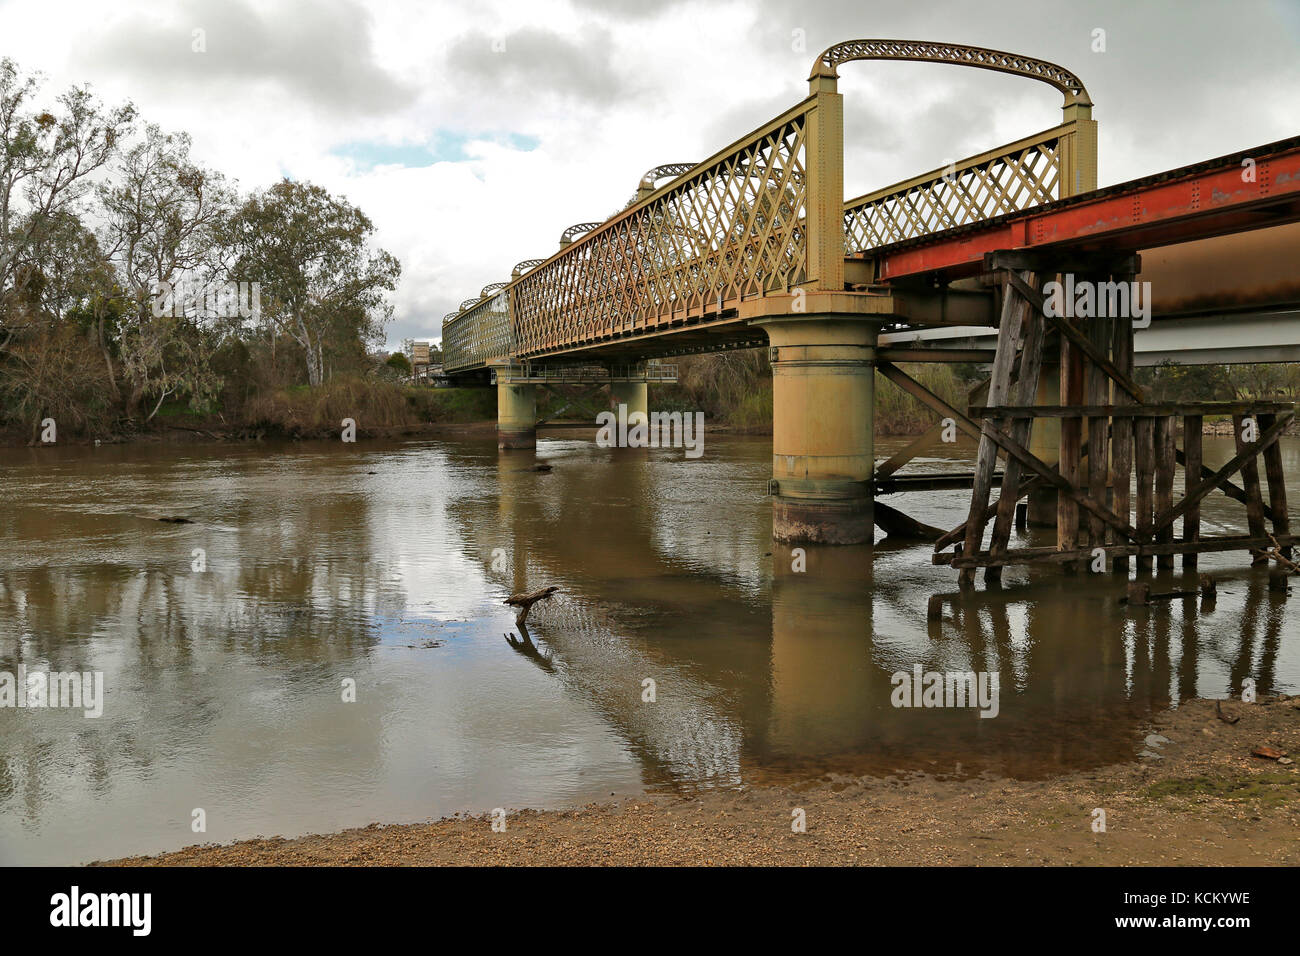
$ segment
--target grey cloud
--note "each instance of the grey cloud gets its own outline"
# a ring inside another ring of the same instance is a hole
[[[597,12],[611,19],[634,20],[644,20],[656,17],[682,4],[686,0],[573,0],[574,7],[579,10]]]
[[[415,91],[389,74],[376,62],[371,46],[369,14],[352,0],[300,1],[260,8],[241,0],[185,0],[173,7],[156,6],[147,14],[138,14],[106,31],[97,46],[85,52],[86,62],[126,74],[185,87],[200,87],[216,83],[247,84],[272,83],[309,103],[312,109],[327,113],[350,114],[384,112],[404,106],[415,98]],[[194,51],[194,30],[203,30],[204,53]]]
[[[1278,109],[1278,91],[1300,86],[1300,10],[1292,0],[1181,0],[1167,3],[1102,0],[1087,4],[1033,0],[1006,0],[991,17],[964,0],[937,0],[923,4],[865,3],[861,0],[755,0],[760,4],[753,31],[754,45],[776,64],[787,58],[793,29],[801,29],[806,37],[806,59],[789,67],[806,69],[820,50],[842,40],[869,37],[946,41],[1006,50],[1054,61],[1076,72],[1088,86],[1099,122],[1101,183],[1118,181],[1296,134],[1294,116]],[[1009,80],[993,85],[982,71],[925,66],[927,92],[944,91],[945,101],[955,105],[950,118],[961,122],[962,109],[984,119],[1013,110],[1036,116],[1039,109],[1022,96],[1043,97],[1038,85]],[[841,70],[846,98],[846,135],[853,140],[851,83],[868,81],[875,95],[901,95],[893,76],[905,67],[885,63],[848,65]],[[928,156],[968,153],[955,142],[966,130],[922,129],[940,116],[916,116],[907,145]],[[1106,52],[1093,52],[1093,30],[1105,30]],[[1050,125],[1050,116],[1026,126],[1025,134]],[[935,165],[923,158],[916,171]],[[973,143],[976,148],[995,145],[992,141]]]
[[[513,96],[549,96],[601,105],[612,105],[630,93],[627,84],[616,72],[613,62],[611,37],[607,31],[590,27],[574,40],[547,29],[528,27],[497,37],[478,31],[463,35],[452,44],[447,55],[448,65],[457,81],[469,81],[471,86],[481,84],[480,91]]]

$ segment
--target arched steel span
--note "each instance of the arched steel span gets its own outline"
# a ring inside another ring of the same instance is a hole
[[[460,310],[448,313],[442,318],[443,324],[457,317],[463,313]]]
[[[505,288],[510,283],[506,282],[497,282],[484,286],[480,294],[480,299],[486,297],[491,293]]]
[[[659,179],[670,177],[677,178],[694,168],[697,163],[677,163],[656,166],[646,172],[641,178],[639,187],[653,189]]]
[[[512,275],[518,275],[532,269],[546,261],[546,259],[526,259],[516,264],[512,269]]]
[[[572,225],[565,229],[561,235],[560,240],[560,245],[566,245],[578,236],[590,231],[602,225],[604,222],[599,221],[595,222],[589,222]]]
[[[874,39],[860,39],[837,43],[821,53],[813,64],[812,75],[837,75],[836,68],[846,62],[862,60],[904,60],[961,65],[1028,77],[1048,84],[1064,94],[1066,104],[1093,105],[1082,81],[1075,74],[1056,64],[1030,57],[990,49],[954,44],[917,41]]]
[[[479,297],[471,298],[460,303],[459,308],[461,312],[464,312],[465,310],[481,301],[482,296]]]

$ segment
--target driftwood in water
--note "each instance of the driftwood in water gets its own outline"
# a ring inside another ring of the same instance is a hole
[[[1280,547],[1276,538],[1271,533],[1268,537],[1273,547],[1264,552],[1266,556],[1272,559],[1277,563],[1278,569],[1286,574],[1300,574],[1300,566],[1289,559],[1288,549]]]
[[[936,541],[946,533],[943,529],[939,529],[919,522],[898,510],[877,501],[873,504],[874,522],[889,537],[897,539],[923,540],[931,542]]]
[[[550,586],[533,592],[512,595],[502,603],[518,607],[519,611],[516,617],[516,625],[522,628],[533,604],[540,600],[549,599],[552,595],[560,590],[558,586]]]

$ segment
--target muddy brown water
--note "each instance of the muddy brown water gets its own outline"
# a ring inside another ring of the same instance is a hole
[[[798,556],[770,541],[770,438],[709,437],[703,458],[687,460],[681,450],[601,450],[586,432],[544,432],[536,452],[499,452],[490,437],[392,442],[0,449],[0,670],[102,672],[104,713],[0,706],[0,863],[73,863],[262,835],[291,835],[505,808],[568,806],[656,789],[799,783],[833,774],[994,772],[1032,778],[1132,758],[1147,715],[1193,696],[1229,696],[1248,678],[1262,691],[1300,690],[1300,594],[1286,603],[1242,554],[1203,555],[1201,566],[1222,579],[1213,612],[1183,600],[1134,611],[1116,603],[1124,585],[1108,576],[1008,569],[1002,590],[959,597],[952,569],[932,566],[927,545],[807,549],[805,571],[793,571]],[[1000,678],[999,715],[985,720],[974,709],[892,707],[892,674],[922,670],[996,672]],[[884,498],[924,522],[950,528],[965,518],[968,492]],[[554,583],[562,593],[534,610],[523,642],[503,597]],[[1244,528],[1244,508],[1220,496],[1204,506],[1205,533]],[[968,470],[973,449],[960,445],[913,468]],[[1300,501],[1300,440],[1284,441],[1291,502]],[[1231,440],[1206,438],[1207,465],[1231,458]],[[941,622],[926,621],[932,594],[951,595]],[[1156,590],[1187,586],[1178,570],[1157,580]],[[879,441],[878,456],[904,443]]]

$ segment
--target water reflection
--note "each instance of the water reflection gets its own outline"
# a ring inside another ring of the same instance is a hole
[[[406,444],[5,450],[7,507],[0,511],[0,669],[103,670],[108,711],[98,722],[60,711],[0,710],[0,861],[68,862],[271,832],[289,834],[503,807],[568,805],[646,787],[730,786],[902,769],[1039,775],[1128,758],[1150,711],[1192,696],[1239,693],[1242,680],[1293,693],[1300,681],[1296,613],[1240,555],[1205,555],[1201,567],[1222,579],[1213,610],[1189,598],[1134,609],[1117,603],[1123,586],[1105,577],[1008,568],[1002,589],[961,594],[951,569],[931,566],[927,545],[790,549],[770,541],[769,441],[716,438],[698,461],[671,450],[597,449],[586,434],[558,433],[531,452],[499,452],[491,438]],[[982,720],[974,710],[893,707],[891,675],[920,664],[925,671],[997,671],[1001,676],[1000,716]],[[891,502],[930,524],[953,527],[969,503],[959,492]],[[518,628],[504,597],[550,585],[562,590]],[[1243,524],[1240,505],[1211,498],[1202,515],[1207,534]],[[1208,465],[1232,457],[1231,441],[1205,442]],[[1179,572],[1160,572],[1155,590],[1196,586]],[[969,468],[961,448],[925,470]],[[1300,475],[1300,443],[1287,441],[1288,474]],[[193,808],[208,811],[207,834],[189,831]],[[356,681],[357,703],[341,700],[342,681]],[[192,518],[188,526],[157,522],[175,514]],[[200,548],[207,570],[192,570]]]
[[[503,453],[500,509],[528,536],[507,545],[517,557],[514,590],[530,590],[562,578],[578,589],[582,618],[549,619],[542,625],[553,668],[576,693],[589,695],[644,759],[649,784],[683,786],[738,780],[790,782],[827,772],[885,772],[916,768],[967,773],[989,770],[1031,777],[1130,758],[1141,722],[1155,709],[1199,694],[1226,695],[1248,675],[1263,687],[1294,687],[1295,667],[1278,677],[1286,604],[1267,590],[1266,577],[1229,555],[1206,557],[1227,580],[1220,605],[1202,610],[1195,598],[1138,609],[1122,604],[1123,582],[1022,569],[1007,574],[1008,588],[962,594],[929,560],[925,547],[803,548],[799,556],[766,538],[758,468],[744,468],[742,446],[731,446],[697,476],[668,455],[623,451],[614,468],[587,467],[584,446],[553,443],[540,452],[557,465],[540,488],[516,453]],[[894,708],[892,675],[920,664],[924,670],[1000,673],[1005,703],[997,720],[981,720],[970,710]],[[668,672],[682,691],[669,707],[675,718],[649,722],[626,674]],[[703,738],[688,729],[702,723],[724,733],[737,752],[691,751]],[[1152,580],[1156,590],[1196,589],[1196,577],[1162,571]],[[617,634],[618,659],[612,663],[589,653],[593,639]],[[1231,527],[1233,502],[1207,506],[1208,521]],[[926,620],[926,597],[938,592],[944,615]],[[757,615],[767,608],[771,616],[768,635]],[[468,511],[457,516],[472,526],[479,518]]]

